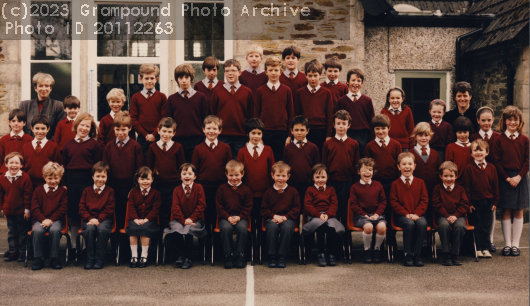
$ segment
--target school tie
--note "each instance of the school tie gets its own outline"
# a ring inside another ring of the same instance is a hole
[[[231,92],[229,92],[233,95],[235,95],[235,87],[233,84],[231,87]]]
[[[235,192],[237,190],[237,186],[232,186],[232,188]]]
[[[422,157],[423,156],[428,155],[427,152],[426,147],[422,147],[421,150]]]
[[[253,70],[252,73],[253,75],[257,75],[257,74],[256,70]]]
[[[163,143],[163,152],[167,152],[167,143]]]
[[[214,81],[210,80],[209,79],[208,90],[212,90],[213,88],[213,82]]]
[[[96,188],[95,191],[96,195],[99,195],[101,191],[100,188]]]
[[[484,139],[485,141],[489,141],[489,135],[487,134],[485,134]]]
[[[147,91],[147,99],[150,99],[152,95],[152,93],[149,89],[149,91]]]
[[[435,126],[438,127],[439,127],[440,123],[439,122],[435,122]]]
[[[331,86],[335,85],[336,84],[332,81],[331,81],[327,84]]]
[[[315,92],[315,88],[312,88],[311,93],[314,94]]]
[[[410,180],[411,179],[407,178],[406,177],[405,182],[406,187],[410,187],[411,186],[410,181]]]
[[[298,141],[297,144],[299,149],[301,149],[303,147],[304,143],[303,141]]]
[[[381,139],[380,143],[381,141],[381,146],[382,148],[386,148],[385,139]]]
[[[82,138],[78,138],[77,140],[80,144],[84,141],[83,140]]]
[[[514,140],[514,134],[511,134],[510,137],[511,140]]]
[[[482,170],[486,169],[484,167],[484,163],[482,162],[480,163],[479,164],[479,168]]]
[[[357,102],[358,100],[357,95],[353,95],[354,99],[353,98],[353,102]]]
[[[448,186],[447,189],[448,192],[451,192],[452,190],[451,186]]]
[[[182,91],[183,97],[184,99],[188,99],[189,98],[188,95],[188,91],[186,90],[184,91]]]
[[[121,150],[123,147],[123,141],[118,141],[118,145],[119,143],[118,148]]]
[[[290,80],[293,80],[294,78],[294,72],[290,72],[289,77]]]
[[[464,147],[468,147],[469,146],[469,142],[465,142],[467,143],[463,143]]]
[[[397,116],[399,114],[399,110],[395,109],[392,109],[392,111],[393,115]]]
[[[191,190],[189,186],[186,186],[185,188],[186,196],[189,197],[190,195],[190,190]]]
[[[53,193],[53,189],[55,188],[52,187],[47,187],[49,188],[47,192],[47,194],[52,194]]]
[[[40,153],[42,149],[41,145],[41,141],[37,141],[36,143],[37,143],[36,149],[35,147],[37,153]]]
[[[284,189],[278,189],[278,193],[281,194],[284,192]]]
[[[213,151],[215,144],[214,142],[210,142],[210,146],[209,144],[210,149],[212,149]]]
[[[276,89],[274,85],[273,84],[271,89],[273,93],[274,91],[275,93]]]
[[[147,190],[145,189],[143,189],[142,192],[143,197],[146,197],[147,193]]]
[[[324,191],[324,187],[319,187],[318,190],[320,191]]]
[[[258,148],[258,146],[254,146],[253,159],[256,160],[258,159],[259,155],[257,150]]]

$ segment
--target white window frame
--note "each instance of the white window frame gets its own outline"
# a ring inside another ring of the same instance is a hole
[[[451,99],[451,76],[449,71],[395,71],[395,86],[402,88],[402,78],[439,78],[441,83],[440,84],[440,99],[446,102],[446,111],[450,111]],[[445,80],[445,90],[443,90],[444,85],[443,83]]]

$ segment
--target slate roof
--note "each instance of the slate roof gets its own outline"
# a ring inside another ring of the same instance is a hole
[[[465,14],[471,5],[471,1],[450,1],[452,0],[445,1],[441,0],[421,1],[391,0],[393,1],[389,1],[392,5],[401,4],[407,4],[415,7],[423,11],[429,11],[434,12],[438,10],[443,14]]]

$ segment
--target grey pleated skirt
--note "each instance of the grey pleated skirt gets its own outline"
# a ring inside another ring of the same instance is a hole
[[[163,231],[167,233],[168,234],[174,233],[176,232],[181,234],[184,235],[190,234],[194,236],[199,238],[203,238],[206,237],[207,233],[203,220],[198,219],[200,220],[195,221],[195,225],[184,225],[179,222],[180,221],[175,220],[171,221],[169,225],[171,226]]]
[[[336,233],[340,235],[344,233],[345,229],[343,225],[335,218],[330,218],[325,222],[320,219],[320,218],[308,216],[308,218],[307,216],[308,221],[303,227],[303,234],[306,235],[310,235],[314,233],[319,227],[325,223],[330,227],[335,229]]]
[[[529,196],[528,175],[525,175],[521,180],[517,187],[513,188],[507,181],[499,177],[499,187],[500,199],[498,204],[498,208],[515,209],[523,209],[529,207]],[[517,170],[506,170],[507,174],[511,177],[513,177],[517,175],[519,171]]]

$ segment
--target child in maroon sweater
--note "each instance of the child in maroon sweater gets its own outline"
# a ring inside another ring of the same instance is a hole
[[[62,149],[65,143],[71,139],[75,138],[75,132],[73,129],[73,124],[78,115],[80,111],[80,102],[78,98],[70,95],[64,98],[63,104],[63,109],[67,116],[57,124],[53,141],[57,144],[62,155]]]
[[[184,151],[182,147],[179,143],[172,141],[172,137],[174,137],[176,129],[176,123],[172,118],[166,117],[161,120],[158,127],[158,131],[160,140],[150,145],[147,156],[146,166],[158,173],[157,182],[155,186],[161,195],[160,220],[160,224],[162,229],[166,228],[169,224],[171,215],[172,197],[174,189],[180,184],[180,175],[177,171],[185,161]]]
[[[216,196],[218,189],[224,182],[226,178],[224,170],[225,165],[232,159],[232,153],[230,147],[226,144],[221,142],[217,139],[222,130],[222,120],[216,116],[210,115],[205,118],[203,124],[203,131],[206,136],[206,140],[199,145],[195,147],[192,158],[192,164],[197,168],[198,174],[198,183],[202,185],[205,192],[206,200],[205,222],[207,230],[211,233],[213,225],[215,227],[216,215]]]
[[[337,56],[333,56],[324,62],[324,68],[326,75],[326,80],[319,85],[331,91],[332,97],[334,109],[335,109],[337,101],[348,93],[349,89],[347,85],[339,81],[339,77],[342,69],[342,64]]]
[[[114,141],[107,143],[102,160],[110,166],[109,179],[109,185],[113,188],[115,197],[115,208],[117,228],[122,229],[125,223],[128,194],[133,187],[135,173],[144,163],[142,149],[139,143],[129,137],[129,133],[132,129],[132,123],[127,111],[119,112],[115,117],[113,123],[113,127],[116,137]]]
[[[282,63],[280,59],[276,57],[269,57],[265,63],[266,74],[268,77],[268,82],[264,85],[259,87],[255,94],[255,117],[260,119],[265,125],[265,129],[263,137],[264,144],[269,145],[273,151],[275,160],[282,160],[283,151],[286,145],[291,142],[291,138],[289,134],[289,128],[290,124],[293,120],[294,114],[292,94],[289,88],[279,82]]]
[[[443,183],[438,185],[434,188],[433,199],[433,204],[436,214],[435,218],[444,254],[443,266],[462,265],[459,255],[461,245],[467,228],[465,219],[469,204],[464,188],[454,183],[458,172],[458,169],[455,163],[448,161],[440,165],[440,177]]]
[[[166,95],[156,90],[156,85],[158,81],[160,71],[158,66],[153,64],[142,64],[139,70],[140,80],[144,87],[142,91],[133,95],[130,102],[130,110],[133,129],[138,135],[137,141],[141,145],[145,160],[150,145],[159,139],[158,134],[157,127],[165,111],[167,99]]]
[[[26,114],[22,110],[17,108],[12,110],[9,114],[9,125],[11,129],[10,133],[0,138],[0,161],[1,165],[0,170],[0,174],[4,174],[8,171],[6,165],[4,164],[4,160],[7,155],[13,152],[21,152],[23,145],[33,140],[33,137],[27,134],[23,130],[26,124]]]
[[[429,199],[424,181],[412,175],[416,166],[414,154],[405,151],[398,156],[398,167],[401,173],[401,177],[394,181],[391,187],[390,200],[390,204],[395,214],[396,220],[396,224],[403,229],[403,240],[405,252],[404,266],[424,266],[421,257],[421,251],[427,228],[427,220],[423,217],[428,205]]]
[[[355,227],[363,228],[364,254],[364,263],[381,263],[380,247],[385,238],[387,228],[384,213],[387,206],[387,201],[382,184],[377,181],[372,180],[376,163],[372,158],[365,157],[358,162],[356,166],[358,172],[360,176],[360,181],[352,185],[350,192],[349,206],[353,214],[353,222]],[[375,244],[372,252],[372,244],[374,233],[375,226]]]
[[[347,213],[348,193],[353,183],[358,180],[357,173],[355,170],[355,166],[359,160],[359,146],[357,142],[347,136],[347,131],[351,123],[351,117],[345,110],[339,110],[334,116],[334,125],[336,132],[336,136],[325,142],[322,157],[322,163],[327,167],[329,175],[328,184],[336,189],[338,200],[338,211],[337,215],[343,224],[347,225]]]
[[[255,97],[257,89],[266,84],[268,80],[268,77],[264,70],[260,68],[260,64],[263,59],[263,48],[256,44],[251,44],[247,50],[246,60],[250,67],[241,73],[239,80],[241,84],[249,88],[252,92]],[[281,62],[280,64],[280,71],[281,69]],[[279,72],[278,75],[279,78]]]
[[[30,214],[31,200],[33,189],[29,175],[21,171],[24,161],[23,156],[16,152],[12,152],[5,157],[4,162],[8,172],[0,176],[0,209],[7,220],[9,250],[4,255],[6,261],[16,261],[23,262],[25,259],[27,232],[31,227],[29,222]]]
[[[130,192],[127,204],[128,208],[128,225],[126,232],[129,236],[131,251],[131,257],[130,268],[146,268],[148,253],[150,239],[157,236],[159,232],[158,220],[161,201],[160,193],[152,187],[154,175],[152,170],[144,166],[139,169],[135,175],[135,187]],[[141,245],[141,255],[138,260],[138,236],[140,237]]]
[[[210,56],[203,61],[202,68],[203,71],[206,76],[204,79],[194,85],[194,89],[203,93],[207,98],[210,102],[213,90],[219,86],[220,88],[225,82],[218,80],[217,76],[220,65],[219,60],[214,57]]]
[[[305,74],[297,69],[297,66],[299,62],[301,55],[300,49],[293,45],[285,48],[282,52],[282,58],[284,65],[286,68],[280,77],[280,82],[290,88],[292,93],[294,97],[298,89],[302,88],[308,84]]]
[[[194,148],[204,141],[204,136],[202,130],[202,124],[209,112],[209,105],[206,96],[202,93],[195,90],[191,87],[195,74],[193,67],[188,64],[183,64],[176,67],[174,74],[179,87],[178,91],[169,97],[165,111],[164,117],[170,117],[174,119],[177,125],[176,133],[172,140],[179,143],[183,146],[186,162],[191,162],[192,155]]]
[[[291,243],[295,228],[295,222],[299,222],[300,208],[299,195],[295,188],[288,186],[287,182],[290,176],[290,167],[282,161],[276,163],[272,166],[271,175],[274,181],[274,185],[263,194],[263,199],[261,207],[261,217],[265,219],[266,239],[268,247],[269,261],[268,268],[286,268],[285,258]]]
[[[421,122],[414,128],[413,134],[416,144],[410,152],[415,155],[416,167],[414,171],[414,176],[423,180],[426,186],[430,199],[432,199],[432,192],[434,188],[440,181],[438,175],[436,175],[441,164],[441,159],[437,151],[431,148],[429,144],[433,134],[429,124],[425,122]],[[433,215],[429,214],[426,218],[430,218]],[[428,209],[429,213],[430,209]]]
[[[321,152],[325,141],[330,139],[333,135],[333,103],[331,93],[329,90],[319,85],[319,82],[323,67],[317,60],[313,60],[305,64],[305,71],[307,74],[308,85],[297,90],[294,101],[294,109],[296,115],[303,115],[307,117],[311,126],[311,130],[308,136],[308,140],[316,144]]]
[[[103,117],[100,121],[98,129],[98,134],[97,139],[104,150],[106,145],[112,142],[116,139],[116,135],[114,129],[113,122],[116,116],[122,109],[126,100],[126,97],[124,93],[123,89],[117,88],[113,88],[107,95],[107,100],[109,104],[111,110],[109,114]],[[132,128],[129,133],[129,137],[134,140],[135,134]]]
[[[405,93],[400,87],[394,87],[387,92],[385,105],[381,112],[389,117],[391,121],[392,130],[389,133],[390,137],[400,142],[403,152],[406,152],[413,147],[413,138],[411,137],[414,127],[414,122],[411,109],[407,106],[403,104],[405,100]]]
[[[493,164],[486,162],[486,158],[489,154],[489,146],[487,142],[481,139],[477,139],[471,144],[470,151],[474,161],[465,167],[463,177],[463,185],[470,203],[470,218],[475,228],[475,235],[477,243],[477,256],[480,257],[492,258],[489,249],[492,243],[490,239],[490,232],[492,220],[492,211],[495,211],[499,198],[498,177],[496,169]]]
[[[373,103],[371,98],[361,93],[361,89],[364,83],[364,73],[359,69],[355,68],[348,71],[347,76],[347,84],[349,89],[346,94],[346,96],[342,96],[335,104],[335,111],[342,110],[346,110],[352,117],[352,124],[348,130],[348,136],[358,142],[360,147],[360,156],[364,156],[365,152],[365,148],[369,141],[374,138],[370,125],[375,113]]]
[[[456,182],[457,184],[462,185],[463,183],[462,177],[463,171],[467,165],[473,161],[471,157],[470,151],[469,147],[470,147],[469,137],[473,132],[473,127],[471,121],[467,118],[463,116],[457,118],[454,122],[453,126],[456,133],[457,141],[447,146],[445,154],[445,160],[454,162],[458,166],[459,171]]]
[[[92,177],[95,184],[84,189],[79,204],[79,213],[82,219],[82,234],[86,242],[87,249],[86,258],[84,269],[103,269],[105,256],[108,239],[113,227],[114,212],[115,208],[114,193],[113,188],[106,186],[109,170],[109,166],[103,162],[97,162],[92,169]]]
[[[50,267],[53,269],[62,269],[62,266],[57,259],[60,243],[62,226],[67,210],[67,190],[59,186],[60,181],[64,173],[64,168],[57,163],[49,162],[42,168],[42,173],[45,180],[45,184],[36,188],[33,194],[31,207],[33,218],[33,227],[32,231],[35,261],[32,266],[32,270],[39,270],[44,267],[45,233],[49,233],[49,241]]]
[[[30,142],[25,144],[22,148],[21,153],[25,161],[24,171],[30,176],[34,189],[39,186],[44,184],[44,179],[42,174],[43,168],[49,161],[53,162],[62,163],[62,160],[59,148],[56,143],[47,139],[46,135],[50,130],[50,124],[47,116],[39,114],[34,116],[31,123],[31,129],[36,138]]]
[[[181,177],[182,185],[176,187],[173,193],[173,204],[172,202],[170,229],[166,232],[169,234],[175,233],[177,242],[176,251],[179,256],[176,265],[181,265],[181,269],[188,269],[192,267],[192,262],[189,260],[193,243],[193,236],[200,238],[204,238],[207,234],[203,218],[204,212],[206,205],[204,191],[201,185],[194,182],[197,177],[197,170],[192,164],[186,163],[179,168],[179,172]]]
[[[443,163],[445,156],[445,152],[447,145],[454,142],[454,135],[453,130],[451,124],[447,122],[442,120],[445,113],[446,107],[446,103],[442,100],[436,99],[431,102],[429,108],[429,112],[433,120],[429,121],[430,128],[433,133],[429,142],[430,147],[437,151]]]
[[[339,236],[345,233],[345,227],[337,220],[336,216],[338,205],[337,197],[334,188],[326,185],[328,177],[326,167],[322,164],[317,164],[311,169],[314,185],[309,187],[306,192],[304,203],[304,213],[307,220],[303,227],[303,235],[308,236],[317,233],[318,249],[318,262],[319,266],[335,266],[336,262],[337,248],[340,242]],[[327,263],[324,245],[325,240],[327,243]]]
[[[235,258],[235,268],[243,268],[246,266],[245,251],[247,243],[249,219],[252,208],[252,193],[250,189],[241,183],[244,175],[244,164],[236,160],[231,160],[226,165],[225,172],[229,182],[220,186],[216,195],[216,205],[218,216],[220,232],[225,258],[224,269],[232,269],[234,265],[234,256]],[[235,252],[232,252],[232,234],[234,231],[237,235],[236,242],[237,247]]]
[[[218,116],[224,122],[224,128],[219,138],[219,140],[229,145],[233,154],[233,158],[236,158],[239,150],[244,147],[247,140],[245,129],[246,121],[254,117],[254,100],[252,92],[249,88],[240,84],[238,80],[241,69],[240,63],[234,59],[230,59],[225,62],[224,67],[224,71],[227,82],[213,92],[210,103],[211,114]]]

